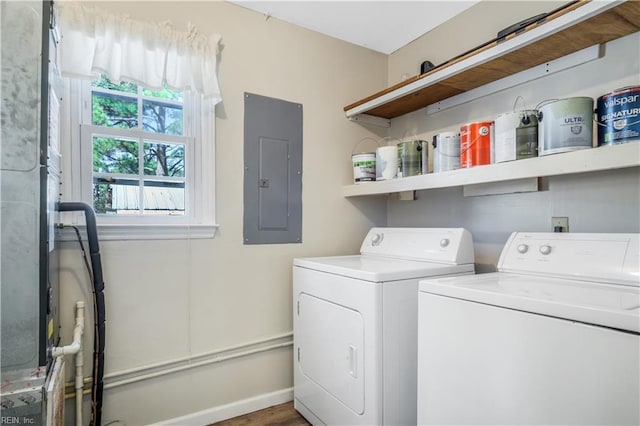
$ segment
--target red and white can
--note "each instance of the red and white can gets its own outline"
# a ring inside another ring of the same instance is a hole
[[[463,125],[460,129],[460,167],[465,168],[474,167],[474,166],[491,164],[491,150],[493,139],[493,127],[494,123],[490,120],[485,122],[474,122]]]

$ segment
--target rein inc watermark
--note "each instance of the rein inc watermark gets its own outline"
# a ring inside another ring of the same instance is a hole
[[[31,417],[17,416],[1,416],[0,419],[0,424],[12,424],[17,425],[21,424],[30,425],[35,425],[36,423],[36,419]]]

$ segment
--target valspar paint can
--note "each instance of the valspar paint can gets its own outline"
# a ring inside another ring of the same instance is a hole
[[[463,125],[460,129],[460,164],[462,168],[467,168],[482,165],[491,164],[491,148],[493,137],[493,122],[489,121],[483,122],[476,122]]]
[[[433,172],[435,173],[453,170],[460,168],[460,137],[459,133],[453,132],[443,132],[433,136],[432,144],[433,150]]]
[[[609,145],[624,143],[634,140],[640,140],[640,86],[618,89],[613,92],[603,95],[597,99],[597,124],[598,146]]]
[[[589,148],[593,147],[593,99],[586,97],[578,97],[558,100],[544,101],[538,109],[538,152],[540,156]]]
[[[523,110],[516,112],[511,112],[498,115],[494,122],[494,163],[502,162],[534,157],[538,156],[538,138],[537,134],[538,126],[537,110]]]
[[[426,142],[421,140],[414,140],[416,141],[404,142],[397,145],[398,153],[398,177],[405,177],[418,175],[426,173],[427,157],[427,149]]]

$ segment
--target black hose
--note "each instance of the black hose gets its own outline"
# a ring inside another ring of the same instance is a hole
[[[104,285],[98,239],[95,213],[90,205],[80,202],[63,202],[58,204],[58,211],[83,211],[85,215],[86,227],[91,262],[92,276],[92,281],[94,300],[94,345],[93,362],[92,399],[92,413],[91,426],[100,426],[104,383],[103,384],[104,370],[105,326],[105,310]]]
[[[79,228],[77,226],[73,225],[59,224],[58,226],[61,228],[72,228],[74,231],[81,250],[82,258],[89,277],[93,284],[93,272],[90,266],[89,261],[82,239]],[[94,287],[92,283],[92,288]]]

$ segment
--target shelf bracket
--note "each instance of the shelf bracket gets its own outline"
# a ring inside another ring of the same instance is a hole
[[[388,128],[390,127],[390,119],[383,118],[370,115],[366,114],[357,114],[359,115],[351,116],[346,117],[351,121],[356,122],[363,124],[367,124],[379,127],[383,127]]]
[[[417,199],[416,196],[416,191],[414,190],[410,190],[408,191],[404,191],[398,192],[398,200],[403,201],[414,201]]]

